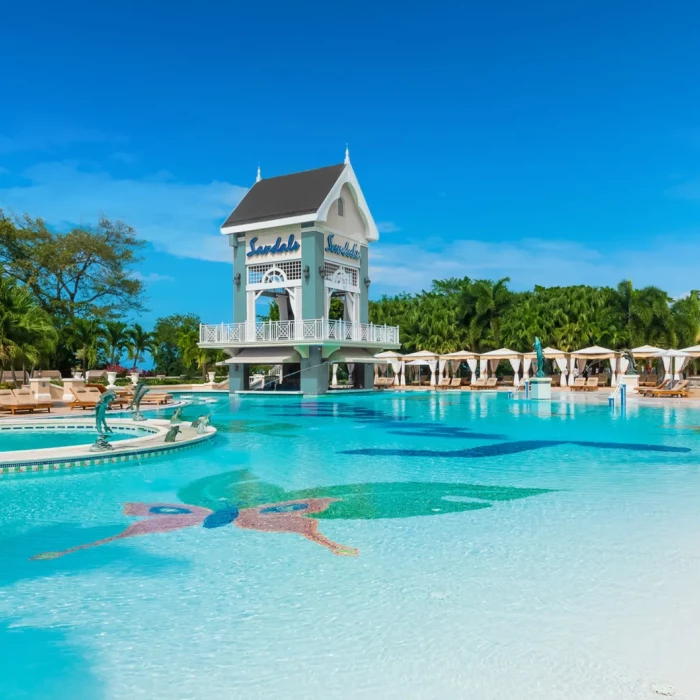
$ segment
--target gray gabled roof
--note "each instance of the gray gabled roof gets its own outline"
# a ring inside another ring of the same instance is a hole
[[[221,227],[236,226],[314,213],[318,210],[342,173],[345,165],[340,164],[261,180],[255,183]]]

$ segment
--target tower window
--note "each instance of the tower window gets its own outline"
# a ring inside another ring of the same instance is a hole
[[[338,215],[340,216],[344,216],[344,200],[340,197],[338,200]]]

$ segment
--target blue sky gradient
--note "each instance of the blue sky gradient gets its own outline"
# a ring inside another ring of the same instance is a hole
[[[193,311],[211,323],[231,319],[230,251],[217,227],[252,183],[258,162],[267,176],[340,162],[348,141],[354,166],[382,235],[372,251],[372,295],[426,289],[434,277],[511,277],[515,290],[538,284],[613,284],[627,276],[638,286],[655,283],[677,296],[699,286],[700,233],[700,93],[698,89],[700,4],[689,2],[507,2],[497,3],[265,3],[123,3],[113,6],[82,2],[12,4],[3,10],[3,108],[0,112],[0,208],[39,215],[58,228],[94,221],[99,212],[128,222],[150,243],[140,273],[147,282],[151,311],[140,320],[148,324],[160,314]]]

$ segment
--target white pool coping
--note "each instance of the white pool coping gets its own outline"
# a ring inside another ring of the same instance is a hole
[[[94,420],[87,416],[83,419],[27,419],[3,421],[0,427],[0,433],[11,430],[28,431],[40,429],[55,430],[67,430],[73,427],[83,430],[90,430],[89,441],[80,445],[0,452],[0,475],[18,473],[43,471],[109,464],[156,456],[187,448],[211,439],[217,432],[213,426],[208,426],[204,434],[198,433],[189,422],[182,422],[174,443],[165,443],[164,438],[171,426],[170,420],[150,419],[143,421],[116,418],[109,420],[110,427],[124,430],[147,429],[152,433],[143,437],[130,438],[113,443],[113,449],[105,452],[91,452],[90,448],[96,438]]]

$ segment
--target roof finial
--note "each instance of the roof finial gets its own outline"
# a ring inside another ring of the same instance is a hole
[[[261,181],[262,177],[261,174],[261,170],[260,165],[258,165],[257,170],[256,179],[256,183]]]
[[[350,164],[350,160],[348,144],[346,144],[345,154],[344,163],[345,165]]]

